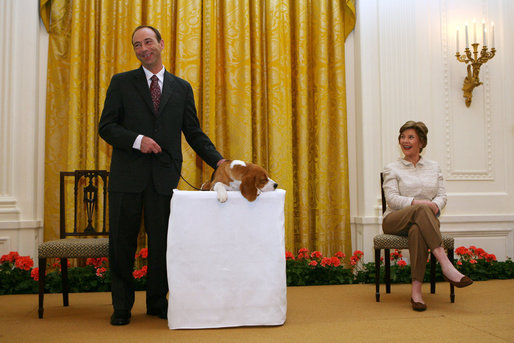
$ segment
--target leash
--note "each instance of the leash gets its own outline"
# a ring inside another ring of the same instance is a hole
[[[169,157],[173,163],[172,163],[180,177],[184,182],[192,188],[196,190],[202,191],[202,189],[194,186],[185,179],[181,173],[180,169],[177,164],[176,160],[172,157],[171,153],[166,150],[168,149],[162,149],[162,151],[166,153]],[[211,181],[212,179],[216,170],[218,168],[216,167],[213,172],[211,176]]]
[[[201,190],[201,188],[198,188],[194,186],[190,183],[182,176],[181,172],[178,167],[175,160],[172,159],[174,163],[172,164],[174,165],[177,172],[180,176],[184,182],[192,188],[196,190],[202,191]]]

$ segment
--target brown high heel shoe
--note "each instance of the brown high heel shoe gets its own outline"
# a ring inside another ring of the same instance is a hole
[[[412,309],[415,311],[424,311],[428,308],[427,307],[425,303],[417,302],[416,302],[411,298]]]
[[[460,281],[453,281],[449,279],[443,274],[443,278],[448,282],[458,288],[461,288],[466,287],[472,284],[473,282],[473,280],[466,276],[463,276]]]

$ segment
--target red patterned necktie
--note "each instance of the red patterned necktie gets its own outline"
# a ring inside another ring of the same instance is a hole
[[[159,86],[158,83],[158,77],[154,74],[151,78],[150,91],[152,100],[154,107],[154,113],[157,114],[159,109],[160,99],[161,95],[161,91]]]

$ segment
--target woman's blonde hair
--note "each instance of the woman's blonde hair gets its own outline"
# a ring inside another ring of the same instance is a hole
[[[412,121],[408,121],[400,128],[399,132],[398,141],[400,141],[400,138],[403,132],[409,129],[414,129],[416,132],[419,138],[421,144],[420,153],[422,152],[423,148],[425,148],[427,144],[427,139],[428,129],[424,123],[419,121],[418,122]]]

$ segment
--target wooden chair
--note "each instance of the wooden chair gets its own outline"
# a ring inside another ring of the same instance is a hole
[[[39,270],[39,307],[38,312],[39,318],[43,318],[43,312],[45,277],[47,258],[60,258],[61,262],[63,306],[69,306],[68,295],[69,290],[68,281],[68,258],[96,258],[108,256],[109,239],[104,237],[109,235],[106,228],[107,194],[107,186],[108,170],[77,170],[73,172],[60,172],[60,239],[41,243],[38,248]],[[73,230],[66,231],[66,222],[73,223]],[[72,193],[75,202],[70,202]],[[68,210],[67,206],[73,206],[72,210]],[[97,213],[100,208],[102,213]],[[73,185],[73,192],[70,191]]]
[[[384,249],[385,254],[384,258],[385,268],[385,276],[384,280],[386,285],[386,293],[390,293],[391,284],[390,277],[390,249],[408,249],[408,237],[403,236],[384,234],[379,234],[375,236],[373,240],[375,252],[375,268],[376,290],[376,302],[380,302],[380,267],[381,249]],[[443,248],[447,250],[447,254],[450,261],[453,261],[454,255],[454,238],[446,234],[442,234]],[[436,287],[436,279],[435,275],[436,267],[436,260],[434,255],[430,252],[430,275],[431,293],[434,294]],[[386,203],[383,186],[383,173],[380,174],[381,184],[382,212],[386,212]],[[453,304],[455,300],[454,286],[450,283],[450,299]]]

